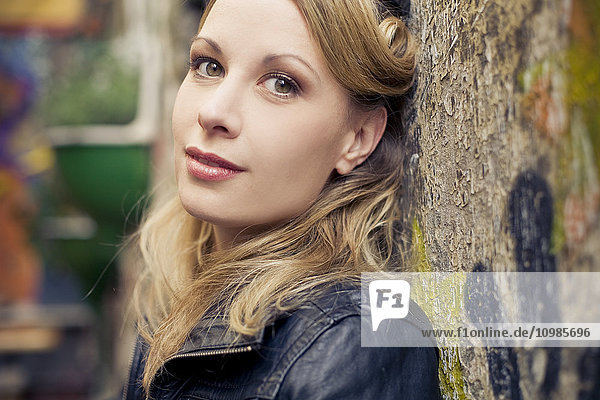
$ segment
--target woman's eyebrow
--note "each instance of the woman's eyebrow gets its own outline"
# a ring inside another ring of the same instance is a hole
[[[269,64],[273,62],[281,59],[290,58],[295,60],[299,62],[305,66],[308,70],[313,73],[320,82],[319,75],[313,68],[310,64],[301,57],[297,55],[290,53],[284,54],[270,54],[265,57],[263,61],[264,64]]]
[[[219,54],[223,53],[219,45],[213,40],[209,38],[196,35],[190,40],[190,46],[199,41],[203,41],[207,43],[209,46],[213,48],[213,50]]]
[[[319,75],[310,64],[301,57],[295,54],[289,53],[283,54],[270,54],[266,56],[263,60],[264,65],[283,59],[290,58],[297,61],[303,65],[320,81]],[[190,41],[190,46],[199,41],[202,41],[208,44],[214,51],[220,55],[224,54],[221,48],[214,40],[209,38],[197,35],[192,37]]]

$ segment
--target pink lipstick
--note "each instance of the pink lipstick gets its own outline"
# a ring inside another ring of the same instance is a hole
[[[212,153],[206,153],[195,147],[189,146],[185,148],[186,158],[186,164],[188,172],[193,176],[199,179],[207,181],[222,181],[232,178],[240,173],[245,171],[245,169]]]

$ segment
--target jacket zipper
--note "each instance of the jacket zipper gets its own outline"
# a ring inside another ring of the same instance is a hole
[[[253,350],[253,345],[246,345],[246,346],[230,348],[209,350],[201,350],[189,353],[176,355],[169,357],[164,363],[177,359],[197,357],[220,355],[229,355],[242,353],[249,352]],[[136,343],[130,357],[129,364],[129,375],[131,375],[131,370],[133,366],[133,361],[137,348],[138,344]],[[122,400],[126,400],[127,398],[129,386],[129,379],[123,392]]]
[[[208,356],[223,355],[229,355],[242,353],[249,352],[253,350],[253,345],[247,345],[246,346],[230,348],[209,350],[201,350],[189,353],[176,355],[170,357],[164,362],[168,362],[177,359],[187,358]]]
[[[128,395],[129,383],[131,379],[132,370],[133,366],[133,360],[139,344],[137,339],[136,337],[136,342],[131,351],[131,353],[129,357],[128,368],[128,378],[125,384],[125,386],[123,392],[122,400],[126,400]]]

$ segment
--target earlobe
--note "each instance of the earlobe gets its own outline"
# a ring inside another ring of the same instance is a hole
[[[336,164],[336,169],[339,174],[344,175],[350,172],[357,166],[363,163],[376,148],[385,130],[387,122],[387,110],[382,106],[372,111],[365,112],[360,121],[360,123],[351,133],[351,143],[341,156]]]

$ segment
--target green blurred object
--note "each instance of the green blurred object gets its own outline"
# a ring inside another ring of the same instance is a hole
[[[55,147],[58,168],[75,203],[88,212],[100,225],[106,222],[118,223],[124,221],[141,197],[147,192],[148,186],[151,161],[150,149],[149,145],[98,145],[90,146],[73,144]]]
[[[102,297],[108,287],[114,286],[118,276],[118,272],[113,262],[123,235],[122,225],[105,223],[99,225],[94,237],[87,239],[58,239],[54,241],[54,259],[67,264],[68,268],[77,278],[83,292],[82,296],[89,291],[88,299],[91,305],[98,309],[102,307]]]
[[[149,144],[125,145],[92,145],[72,144],[55,147],[57,166],[65,191],[63,200],[77,207],[90,216],[95,222],[95,231],[88,237],[67,236],[55,239],[55,257],[62,264],[67,266],[78,278],[85,292],[92,290],[88,299],[98,310],[102,307],[102,297],[108,287],[114,285],[117,275],[113,262],[123,238],[135,228],[142,213],[150,178],[151,148]]]

